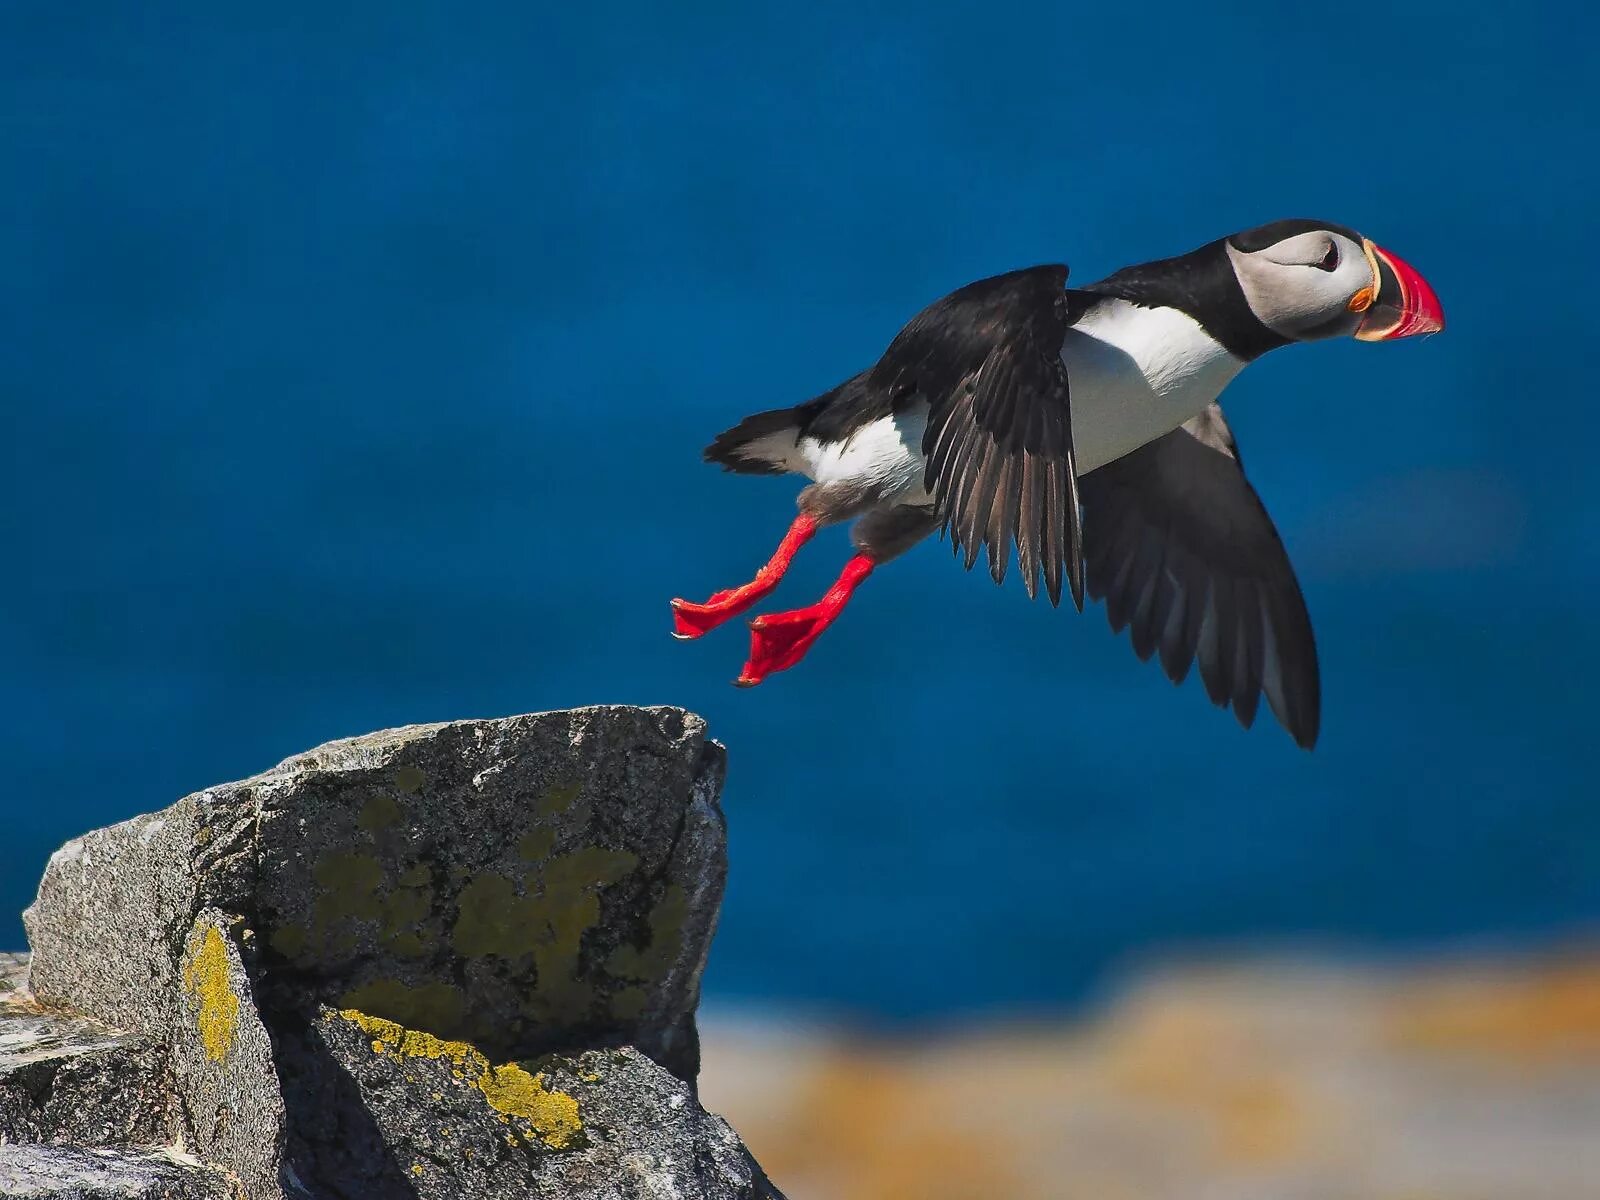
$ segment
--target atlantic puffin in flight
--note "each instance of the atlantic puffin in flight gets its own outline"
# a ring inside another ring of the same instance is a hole
[[[1275,527],[1248,480],[1217,397],[1244,366],[1276,347],[1340,336],[1380,342],[1440,331],[1445,325],[1439,298],[1415,269],[1352,229],[1324,222],[1293,218],[1234,234],[1180,256],[1124,268],[1096,284],[1069,289],[1066,265],[1037,266],[974,282],[929,305],[900,330],[876,364],[805,404],[749,416],[707,446],[704,459],[743,474],[797,473],[813,481],[799,493],[798,514],[771,559],[743,586],[717,592],[704,603],[671,601],[676,636],[694,639],[752,606],[776,587],[796,552],[822,526],[853,519],[854,556],[817,604],[753,618],[751,652],[737,683],[747,687],[798,663],[872,570],[938,529],[970,569],[986,545],[992,578],[1002,582],[1014,542],[1023,585],[1031,599],[1042,581],[1052,604],[1059,604],[1064,579],[1078,610],[1085,596],[1105,601],[1112,630],[1127,629],[1141,661],[1158,652],[1168,678],[1181,683],[1196,658],[1208,696],[1249,728],[1262,695],[1298,745],[1310,749],[1320,730],[1320,686],[1315,642],[1300,588]]]

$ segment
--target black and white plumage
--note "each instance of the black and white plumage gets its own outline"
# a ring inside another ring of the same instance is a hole
[[[916,316],[894,340],[868,378],[868,385],[887,395],[899,411],[923,413],[924,491],[932,493],[934,515],[972,568],[980,543],[987,546],[993,578],[1003,581],[1012,542],[1016,543],[1025,589],[1033,598],[1041,571],[1052,602],[1059,601],[1064,570],[1077,605],[1083,604],[1082,531],[1071,419],[1070,382],[1060,349],[1067,327],[1066,266],[1019,271],[970,285]]]
[[[1432,290],[1410,266],[1349,229],[1312,221],[1285,221],[1221,239],[1186,255],[1125,269],[1096,284],[1069,290],[1065,265],[1037,266],[968,284],[924,309],[896,336],[875,365],[807,403],[751,416],[713,440],[704,457],[737,472],[793,472],[809,477],[791,535],[754,582],[698,605],[673,601],[678,636],[698,636],[766,595],[816,526],[854,518],[857,555],[824,600],[806,609],[756,619],[744,684],[796,663],[870,570],[935,530],[944,531],[969,570],[985,547],[995,582],[1004,580],[1013,545],[1026,591],[1102,600],[1115,631],[1126,629],[1141,660],[1158,654],[1168,677],[1180,682],[1196,662],[1209,697],[1250,727],[1262,696],[1299,745],[1312,746],[1320,728],[1320,690],[1315,642],[1301,592],[1278,534],[1248,479],[1216,397],[1246,364],[1275,347],[1341,335],[1381,341],[1442,328],[1442,312]]]

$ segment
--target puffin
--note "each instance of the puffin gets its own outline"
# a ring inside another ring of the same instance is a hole
[[[1319,665],[1311,621],[1285,546],[1252,485],[1218,397],[1245,366],[1278,347],[1345,336],[1381,343],[1443,330],[1441,301],[1415,268],[1349,227],[1311,219],[1287,219],[1232,234],[1180,255],[1122,268],[1096,283],[1069,288],[1067,265],[1039,265],[975,281],[931,303],[902,327],[875,364],[805,403],[750,415],[713,439],[703,459],[740,474],[797,474],[811,481],[799,492],[796,516],[771,557],[746,584],[716,592],[703,602],[671,600],[674,636],[695,639],[756,605],[777,586],[800,549],[824,526],[850,521],[853,551],[834,584],[813,605],[753,617],[749,655],[735,684],[749,687],[798,664],[874,570],[938,531],[969,571],[985,549],[991,578],[1002,584],[1013,553],[1026,595],[1103,601],[1113,632],[1127,630],[1134,652],[1180,684],[1196,663],[1208,698],[1250,728],[1263,695],[1279,722],[1302,749],[1316,744],[1321,716]]]

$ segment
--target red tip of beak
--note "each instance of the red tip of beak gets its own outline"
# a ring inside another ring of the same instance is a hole
[[[1446,326],[1442,306],[1435,292],[1418,271],[1396,255],[1373,244],[1371,248],[1380,265],[1380,278],[1392,275],[1399,294],[1393,296],[1390,291],[1391,279],[1382,278],[1379,299],[1356,336],[1365,340],[1392,340],[1441,331]]]

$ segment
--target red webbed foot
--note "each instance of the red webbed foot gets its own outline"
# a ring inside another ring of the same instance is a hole
[[[742,687],[755,686],[771,674],[790,668],[802,659],[821,634],[841,613],[855,589],[873,569],[873,562],[861,554],[848,561],[839,579],[817,603],[800,609],[758,616],[749,623],[752,632],[750,656],[735,684]]]
[[[742,589],[729,589],[714,593],[705,603],[699,604],[676,598],[670,602],[673,615],[673,636],[681,640],[697,638],[745,611],[760,599],[765,591],[752,590],[741,596]]]
[[[818,528],[816,520],[807,514],[801,514],[794,521],[772,557],[757,573],[752,581],[739,587],[718,591],[701,605],[676,598],[670,602],[673,613],[673,636],[683,640],[697,638],[747,610],[777,586],[800,547],[812,537]]]

